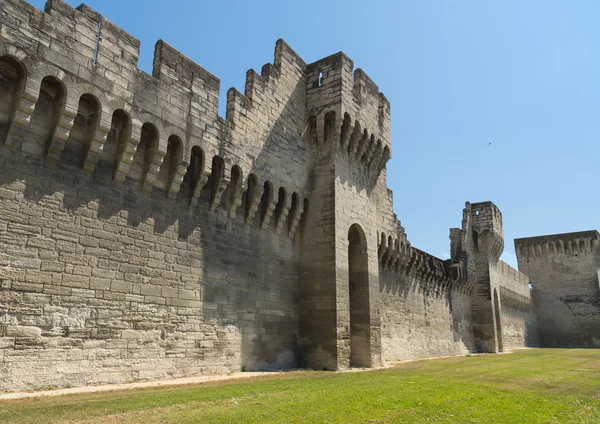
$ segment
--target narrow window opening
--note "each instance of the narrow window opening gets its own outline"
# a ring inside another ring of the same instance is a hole
[[[323,72],[319,72],[318,83],[318,87],[321,87],[323,82]]]

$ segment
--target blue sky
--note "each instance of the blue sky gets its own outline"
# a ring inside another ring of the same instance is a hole
[[[388,164],[388,185],[394,192],[394,207],[413,245],[440,257],[446,257],[449,249],[448,228],[460,226],[464,201],[492,200],[503,212],[506,248],[503,258],[515,266],[513,238],[600,228],[598,216],[600,209],[598,159],[600,148],[600,2],[594,0],[556,1],[480,0],[296,1],[227,1],[89,0],[87,4],[142,41],[139,67],[151,73],[154,44],[160,37],[221,79],[221,107],[224,111],[226,90],[233,85],[243,91],[246,70],[272,61],[275,40],[283,37],[308,63],[342,50],[373,79],[391,102],[393,157]],[[35,0],[32,4],[43,9],[44,0]],[[73,7],[80,2],[68,0]]]

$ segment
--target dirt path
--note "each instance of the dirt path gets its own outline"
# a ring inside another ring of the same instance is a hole
[[[237,372],[227,375],[213,375],[193,377],[180,378],[165,380],[150,381],[90,386],[86,386],[58,389],[39,391],[6,393],[0,394],[0,400],[9,400],[33,397],[50,396],[58,396],[63,395],[122,390],[154,387],[184,385],[228,380],[245,379],[261,376],[283,374],[283,372]]]
[[[91,386],[86,386],[48,390],[11,392],[0,394],[0,401],[35,397],[52,396],[59,396],[63,395],[100,392],[122,390],[166,386],[171,386],[195,384],[221,381],[247,379],[262,376],[273,376],[283,374],[288,374],[294,371],[280,372],[235,372],[231,374],[198,376],[165,380],[160,380]],[[424,358],[389,362],[384,367],[378,368],[353,368],[339,372],[359,372],[392,367],[404,363],[428,359],[429,360],[449,358],[453,356],[442,356],[438,357]],[[511,353],[514,351],[507,351],[506,353]]]

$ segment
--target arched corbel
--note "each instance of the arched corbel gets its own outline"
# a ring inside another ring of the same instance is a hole
[[[102,152],[109,132],[111,127],[111,124],[110,120],[112,116],[109,110],[102,106],[101,111],[101,116],[99,120],[92,139],[89,146],[84,163],[83,170],[90,175],[94,170]]]
[[[235,219],[237,210],[242,203],[242,199],[243,195],[248,189],[246,181],[244,177],[244,172],[238,167],[239,174],[235,176],[236,180],[231,182],[230,186],[230,190],[228,202],[228,219]]]
[[[266,208],[261,224],[261,229],[266,229],[270,222],[277,204],[277,200],[272,185],[268,193],[269,195],[266,201]]]
[[[167,198],[171,200],[175,200],[179,191],[189,164],[189,159],[182,159],[180,163],[176,167],[174,174],[170,178],[167,189]],[[183,149],[183,146],[179,147]]]
[[[364,131],[357,150],[355,155],[355,159],[360,160],[368,147],[368,146],[370,142],[370,137],[366,129]]]
[[[13,148],[17,148],[20,146],[26,131],[28,127],[37,102],[39,98],[39,91],[41,83],[28,78],[23,92],[17,104],[12,121],[9,127],[4,144],[6,147]]]
[[[208,181],[208,180],[212,173],[212,161],[204,159],[204,166],[198,175],[196,181],[194,185],[194,189],[191,197],[189,203],[190,208],[196,208],[202,190]]]
[[[131,133],[128,140],[123,146],[119,146],[119,150],[116,156],[116,163],[113,181],[116,183],[123,183],[129,173],[130,167],[137,149],[137,147],[140,142],[141,138],[142,122],[138,119],[131,119]]]
[[[252,223],[260,205],[261,198],[264,192],[264,187],[261,185],[256,185],[252,193],[248,193],[247,197],[247,201],[250,202],[250,206],[248,212],[245,222],[248,225]]]
[[[74,104],[68,100],[64,108],[59,117],[58,122],[50,141],[46,155],[46,162],[51,165],[55,164],[59,161],[63,151],[78,112],[78,103]]]
[[[159,141],[149,148],[153,150],[145,154],[151,159],[147,170],[143,178],[142,191],[151,192],[156,183],[160,168],[167,153],[167,142],[168,136],[164,131],[159,131]]]
[[[226,189],[230,182],[231,176],[231,169],[226,163],[223,167],[222,173],[220,176],[216,176],[214,197],[212,199],[210,207],[210,211],[214,212],[221,202],[221,198]]]
[[[287,223],[287,219],[291,208],[292,202],[292,194],[286,193],[284,197],[284,201],[278,216],[277,215],[276,230],[276,234],[280,235],[286,223]]]
[[[356,120],[348,146],[348,153],[350,157],[354,157],[359,146],[360,140],[362,139],[363,133],[360,123]]]
[[[302,197],[298,195],[297,209],[296,212],[293,217],[288,234],[289,239],[293,239],[297,230],[299,224],[301,219],[304,212],[304,202],[301,201]]]
[[[351,119],[349,113],[345,113],[340,136],[340,149],[343,151],[347,150],[348,145],[353,131],[354,126]]]

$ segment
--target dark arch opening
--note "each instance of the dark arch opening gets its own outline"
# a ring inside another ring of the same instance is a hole
[[[150,123],[144,123],[141,130],[140,140],[130,168],[129,176],[133,179],[139,181],[143,181],[149,169],[158,146],[158,131],[154,125]]]
[[[349,114],[345,112],[344,117],[344,119],[342,125],[340,140],[340,144],[344,144],[343,143],[348,141],[350,136],[351,122],[351,118]]]
[[[361,160],[362,162],[366,162],[368,158],[372,155],[373,149],[375,148],[376,144],[375,138],[373,134],[371,134],[370,139],[367,140],[367,146],[365,147],[363,155],[361,156]]]
[[[350,140],[347,146],[347,150],[348,154],[352,154],[353,150],[357,148],[357,143],[360,143],[360,139],[362,135],[362,131],[360,123],[356,119],[352,133],[350,137]]]
[[[24,91],[26,76],[25,68],[14,58],[10,56],[2,56],[0,59],[0,143],[4,140],[14,116],[20,99]]]
[[[115,164],[118,153],[119,153],[124,151],[131,135],[131,121],[127,113],[121,109],[118,109],[113,112],[111,120],[111,127],[110,129],[100,157],[99,167],[103,167],[109,164]],[[116,169],[116,166],[112,166]]]
[[[370,342],[370,321],[369,298],[368,264],[367,245],[366,238],[363,230],[357,223],[350,227],[348,234],[348,265],[349,287],[350,331],[350,367],[371,367]]]
[[[100,114],[100,102],[92,95],[88,94],[84,94],[79,98],[78,110],[62,155],[66,163],[76,166],[82,166],[87,152],[95,134]]]
[[[188,198],[188,199],[192,197],[201,176],[205,163],[205,156],[203,150],[198,146],[193,146],[190,157],[190,161],[185,174],[180,192]]]
[[[331,111],[326,114],[324,118],[324,142],[326,145],[332,141],[334,137],[335,131],[335,125],[336,115],[334,111]]]
[[[29,153],[38,154],[44,154],[49,146],[60,118],[61,114],[64,109],[66,98],[66,91],[63,85],[59,80],[52,76],[46,76],[41,83],[38,101],[36,103],[30,122],[28,130],[28,147]]]
[[[497,352],[503,352],[502,326],[501,323],[500,305],[497,291],[498,290],[494,289],[494,300],[495,322],[496,333],[497,347]]]
[[[168,189],[168,187],[175,177],[177,170],[182,160],[183,144],[180,138],[176,135],[171,135],[168,140],[167,145],[167,152],[163,160],[163,162],[160,168],[157,180],[156,186],[162,189]]]

